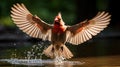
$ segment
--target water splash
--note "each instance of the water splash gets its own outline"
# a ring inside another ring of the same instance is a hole
[[[43,42],[39,42],[39,43],[34,45],[30,47],[25,49],[26,50],[22,49],[23,50],[19,49],[13,48],[15,49],[10,50],[9,54],[10,53],[11,53],[10,58],[11,59],[18,59],[16,58],[23,59],[41,59],[43,54],[42,55],[42,50],[43,50],[45,46],[43,45],[44,43]],[[13,43],[11,44],[15,47],[17,46],[17,43]]]
[[[13,64],[23,65],[38,66],[42,66],[46,64],[50,64],[51,66],[51,64],[56,65],[67,65],[65,64],[70,65],[80,65],[84,64],[84,62],[74,61],[65,61],[65,58],[61,56],[62,57],[56,57],[55,59],[51,60],[52,59],[43,60],[42,57],[43,53],[42,55],[42,49],[45,49],[47,47],[42,45],[44,45],[44,43],[42,42],[40,43],[36,44],[38,45],[34,45],[29,49],[31,50],[26,50],[23,52],[25,55],[25,57],[20,59],[18,59],[17,53],[17,49],[13,49],[15,50],[13,51],[10,59],[0,59],[0,61],[1,61]],[[15,46],[18,44],[14,43],[13,45]]]
[[[12,51],[11,58],[17,58],[17,54],[15,53],[17,53],[17,49],[16,48]],[[13,46],[16,47],[16,43],[13,43]]]
[[[58,57],[58,56],[54,59],[55,65],[59,65],[64,63],[65,58],[62,56]]]

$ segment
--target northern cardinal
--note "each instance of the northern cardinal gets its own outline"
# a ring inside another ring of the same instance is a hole
[[[111,19],[110,20],[111,15],[109,15],[109,13],[102,11],[104,12],[98,12],[98,14],[96,16],[89,20],[86,20],[82,22],[71,26],[65,25],[65,24],[62,18],[61,13],[57,13],[59,14],[55,17],[53,24],[49,24],[40,19],[39,17],[35,15],[35,16],[32,15],[25,6],[24,4],[18,4],[18,3],[14,5],[13,6],[11,9],[11,16],[13,21],[19,28],[21,30],[30,36],[36,38],[40,38],[44,40],[48,40],[51,41],[52,44],[42,52],[48,57],[55,58],[57,55],[58,57],[61,56],[67,59],[68,59],[74,56],[73,55],[71,52],[65,45],[66,42],[72,43],[73,45],[77,45],[82,43],[85,42],[90,39],[94,36],[101,32],[104,28],[106,28],[109,23]]]

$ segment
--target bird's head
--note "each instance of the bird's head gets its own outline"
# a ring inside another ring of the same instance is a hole
[[[62,18],[60,11],[56,17],[55,16],[54,23],[56,25],[63,26],[65,24],[62,19]]]

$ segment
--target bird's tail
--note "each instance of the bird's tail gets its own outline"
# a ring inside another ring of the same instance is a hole
[[[73,55],[71,51],[65,46],[67,45],[63,45],[63,49],[62,54],[63,57],[68,59],[72,57],[73,57]]]
[[[60,58],[61,56],[64,57],[66,59],[68,59],[72,57],[73,57],[73,55],[69,49],[64,45],[60,46],[63,47],[58,50],[56,49],[52,49],[56,47],[52,46],[54,45],[50,45],[48,48],[43,51],[43,55],[44,54],[49,57],[54,58],[59,56]]]
[[[52,50],[53,49],[53,45],[49,45],[51,46],[47,46],[49,47],[47,48],[43,51],[43,55],[44,53],[47,57],[54,58],[54,54]]]

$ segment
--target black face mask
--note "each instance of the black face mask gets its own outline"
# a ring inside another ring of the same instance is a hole
[[[59,18],[56,22],[55,20],[55,24],[57,25],[60,25],[60,20]]]

